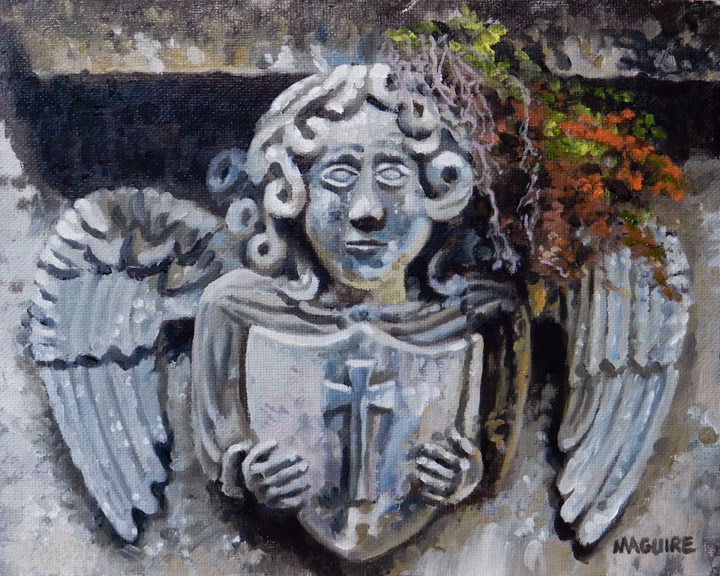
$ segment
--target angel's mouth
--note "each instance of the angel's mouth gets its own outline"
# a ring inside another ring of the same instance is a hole
[[[388,245],[387,243],[375,240],[352,240],[346,242],[346,252],[352,255],[375,255]]]

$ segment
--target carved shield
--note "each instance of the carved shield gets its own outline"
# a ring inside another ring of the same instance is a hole
[[[322,544],[348,559],[362,560],[381,555],[416,534],[433,516],[436,508],[421,501],[410,479],[418,446],[456,425],[469,397],[478,398],[467,391],[471,343],[462,339],[440,345],[418,346],[398,340],[368,324],[357,324],[333,335],[319,336],[280,333],[254,326],[250,331],[246,359],[247,403],[251,426],[260,440],[276,439],[283,448],[297,453],[310,464],[306,477],[311,487],[298,517],[303,526]]]

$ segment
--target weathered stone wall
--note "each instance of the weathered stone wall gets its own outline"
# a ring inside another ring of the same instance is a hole
[[[302,73],[314,70],[313,61],[322,55],[330,65],[370,59],[383,39],[382,30],[417,18],[448,17],[461,3],[438,0],[376,0],[360,2],[353,0],[217,0],[201,3],[190,0],[101,0],[93,2],[78,0],[14,0],[3,12],[2,19],[18,30],[35,71],[42,75],[76,73],[225,71],[242,74],[257,74],[267,70]],[[580,74],[588,78],[631,77],[639,74],[674,80],[717,80],[720,76],[720,8],[713,2],[595,0],[588,2],[560,2],[504,0],[467,2],[484,17],[505,23],[521,47],[543,58],[550,69],[562,74]]]

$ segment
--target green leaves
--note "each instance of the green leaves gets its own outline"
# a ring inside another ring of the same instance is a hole
[[[651,219],[653,214],[651,210],[646,210],[640,213],[636,212],[632,212],[629,210],[624,210],[620,212],[620,218],[629,224],[636,227],[638,226],[647,224]]]
[[[548,138],[556,138],[562,136],[562,130],[558,127],[558,122],[563,121],[560,119],[554,118],[550,118],[546,120],[543,126],[543,135]]]
[[[454,52],[459,52],[467,49],[467,46],[458,42],[454,40],[450,40],[449,43],[450,50]]]
[[[479,56],[491,59],[495,57],[495,52],[493,48],[508,32],[507,28],[500,24],[496,23],[491,23],[487,25],[479,21],[476,13],[470,9],[466,4],[460,7],[461,16],[450,20],[448,24],[450,28],[454,33],[454,40],[457,46],[462,46],[466,49],[475,51]]]
[[[495,52],[494,48],[508,32],[506,27],[498,23],[485,24],[479,20],[476,12],[472,10],[466,5],[461,5],[459,16],[450,20],[447,24],[450,31],[449,46],[453,52],[466,52],[479,60],[486,59],[490,62],[494,61]],[[405,28],[390,29],[386,33],[386,37],[395,42],[417,51],[420,47],[420,37],[425,36],[433,36],[443,34],[440,28],[435,22],[428,20],[417,20],[410,23],[409,27]],[[516,51],[515,56],[518,60],[529,61],[529,56],[521,51]],[[509,64],[502,63],[501,68],[509,68]]]
[[[461,16],[456,18],[451,19],[448,23],[452,29],[462,29],[473,32],[478,32],[484,30],[485,28],[484,24],[478,20],[477,14],[467,4],[463,4],[460,8],[460,12]]]
[[[434,35],[438,35],[442,33],[441,30],[437,24],[429,20],[415,20],[411,23],[410,27],[413,32],[419,35],[425,35],[429,36]]]
[[[392,29],[388,29],[385,34],[387,38],[414,51],[419,50],[421,46],[421,37],[427,37],[441,34],[441,30],[437,24],[429,20],[415,20],[410,23],[409,28],[403,27]]]
[[[407,28],[398,28],[396,29],[388,29],[386,32],[386,37],[398,44],[407,46],[408,48],[415,49],[419,48],[420,44],[418,36],[411,30]]]
[[[591,158],[597,160],[603,158],[608,151],[608,147],[591,140],[579,139],[566,136],[554,135],[550,136],[554,139],[549,144],[547,151],[548,159],[552,160],[563,157],[568,157],[580,159]]]
[[[624,91],[616,90],[610,87],[598,87],[593,92],[594,96],[603,100],[609,100],[618,103],[632,103],[635,99],[635,94],[631,91]]]
[[[663,130],[656,126],[654,115],[644,112],[640,112],[632,125],[631,134],[637,138],[648,139],[648,138],[657,140],[666,138],[667,134]]]

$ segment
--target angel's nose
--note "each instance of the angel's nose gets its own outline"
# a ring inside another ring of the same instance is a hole
[[[351,195],[349,215],[350,222],[353,227],[362,232],[371,232],[381,230],[385,225],[385,211],[378,193],[375,189],[374,181],[370,178],[361,178]]]
[[[373,216],[368,216],[360,218],[351,219],[351,225],[360,232],[370,232],[379,231],[383,229],[385,225],[385,218],[377,218]]]

